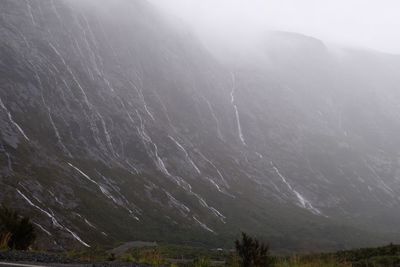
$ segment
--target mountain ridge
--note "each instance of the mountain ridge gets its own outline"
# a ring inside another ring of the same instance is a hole
[[[282,250],[334,249],[379,244],[396,238],[398,216],[391,210],[398,207],[397,161],[396,122],[396,102],[387,102],[390,96],[396,96],[395,88],[397,71],[383,60],[384,70],[369,78],[372,86],[360,79],[365,71],[356,67],[359,59],[351,56],[339,65],[333,57],[299,55],[294,61],[274,52],[273,72],[269,61],[248,71],[247,66],[231,68],[219,62],[193,38],[175,31],[172,26],[161,24],[162,16],[142,1],[112,3],[113,8],[104,9],[99,5],[84,7],[64,1],[6,1],[1,12],[0,82],[1,182],[0,200],[31,215],[42,230],[43,244],[61,248],[139,240],[178,242],[197,242],[210,246],[230,246],[232,240],[242,229],[263,237]],[[383,80],[385,95],[376,101],[373,97],[374,86]],[[362,109],[363,101],[380,112],[372,113]],[[353,116],[358,124],[349,123],[347,116]],[[344,83],[336,77],[351,77]],[[125,11],[117,17],[114,12],[121,9]],[[364,68],[377,69],[369,62]],[[377,125],[389,130],[382,133]]]

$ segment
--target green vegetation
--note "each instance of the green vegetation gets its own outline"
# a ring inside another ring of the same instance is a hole
[[[34,227],[29,218],[27,217],[20,217],[17,212],[9,209],[3,206],[0,206],[0,249],[7,249],[26,250],[32,245],[36,238]]]
[[[400,245],[395,245],[391,244],[387,246],[374,248],[365,248],[345,251],[341,251],[333,253],[314,254],[295,256],[287,258],[276,258],[275,266],[280,267],[315,267],[319,266],[336,267],[393,267],[400,266]]]
[[[245,234],[242,234],[241,239],[235,242],[236,250],[213,250],[205,248],[174,245],[161,245],[155,248],[151,247],[135,248],[116,258],[116,261],[136,262],[143,263],[153,266],[194,267],[224,266],[229,267],[241,267],[245,266],[258,267],[346,267],[391,267],[400,266],[400,245],[389,245],[384,247],[359,249],[330,253],[304,254],[289,256],[270,255],[268,247],[256,239]]]
[[[286,258],[276,258],[275,262],[273,266],[278,267],[323,267],[321,266],[328,267],[348,267],[355,266],[350,263],[346,262],[343,262],[335,258],[331,257],[325,258],[326,257],[313,256],[309,257],[293,256],[294,257]]]
[[[179,245],[163,244],[153,247],[141,247],[133,248],[120,255],[115,255],[100,248],[92,248],[81,251],[70,252],[67,257],[87,262],[103,262],[107,261],[124,262],[133,262],[145,264],[149,266],[184,267],[208,267],[212,266],[239,267],[245,266],[258,267],[393,267],[400,266],[400,245],[395,245],[391,244],[387,246],[374,248],[366,248],[328,253],[303,254],[288,256],[274,255],[270,253],[268,247],[254,237],[250,237],[246,234],[242,234],[241,238],[235,242],[236,250],[211,249],[203,247],[195,247]]]
[[[242,239],[235,241],[236,254],[240,257],[240,265],[243,267],[266,267],[271,266],[270,261],[268,254],[269,248],[266,244],[261,243],[256,239],[248,236],[246,233],[242,233]]]
[[[157,267],[209,267],[213,266],[240,267],[393,267],[400,266],[400,245],[391,244],[383,247],[358,249],[328,253],[308,254],[302,254],[289,256],[271,255],[269,247],[255,238],[242,233],[241,238],[234,242],[235,249],[230,250],[218,249],[212,249],[204,247],[196,247],[181,245],[162,244],[157,246],[139,247],[132,248],[118,255],[99,247],[94,247],[82,250],[71,251],[63,255],[68,259],[78,262],[134,262]],[[28,249],[35,240],[34,227],[28,218],[19,216],[18,213],[4,207],[0,207],[0,249]]]
[[[228,255],[227,251],[220,251],[215,249],[211,249],[204,247],[196,247],[185,245],[180,245],[162,244],[157,247],[158,252],[165,258],[170,259],[192,259],[194,260],[200,258],[207,258],[211,260],[217,261],[221,261],[225,260]],[[141,249],[131,250],[136,251],[136,255]]]
[[[81,262],[99,262],[112,261],[116,260],[116,258],[114,254],[110,254],[104,249],[100,247],[94,246],[94,247],[77,250],[71,250],[66,253],[65,254],[66,258],[72,259]]]
[[[211,264],[210,259],[203,257],[199,258],[194,261],[194,267],[207,267],[211,266]]]
[[[147,264],[153,266],[169,266],[167,265],[183,266],[204,267],[211,266],[212,263],[218,262],[225,263],[224,261],[227,255],[215,250],[211,250],[206,248],[175,245],[162,245],[155,248],[153,247],[135,248],[124,254],[122,257],[132,256],[135,262]]]

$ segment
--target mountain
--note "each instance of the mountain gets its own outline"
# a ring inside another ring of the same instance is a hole
[[[356,49],[333,49],[316,39],[292,33],[278,32],[267,34],[255,52],[256,61],[226,63],[210,52],[186,29],[176,26],[170,19],[144,0],[80,1],[28,0],[24,1],[2,0],[0,27],[0,201],[32,217],[40,232],[40,245],[54,249],[114,244],[133,240],[156,241],[229,248],[240,231],[252,233],[269,242],[276,250],[328,250],[380,244],[400,240],[399,183],[399,108],[400,56]]]

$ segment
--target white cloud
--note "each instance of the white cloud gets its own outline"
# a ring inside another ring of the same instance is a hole
[[[259,34],[266,30],[281,30],[298,32],[328,41],[366,47],[392,53],[400,53],[400,18],[399,14],[400,8],[400,1],[396,0],[149,0],[154,4],[179,17],[194,28],[205,41],[215,38],[230,40],[232,36]]]

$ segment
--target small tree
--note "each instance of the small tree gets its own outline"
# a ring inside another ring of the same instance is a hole
[[[33,225],[28,217],[22,217],[21,219],[17,212],[11,210],[1,205],[0,210],[0,236],[3,241],[8,248],[19,250],[24,250],[28,249],[30,245],[34,242],[36,237]]]
[[[241,267],[266,267],[270,266],[270,262],[268,254],[269,250],[268,246],[251,237],[244,233],[242,233],[242,240],[235,240],[235,247],[237,253],[241,259]]]

